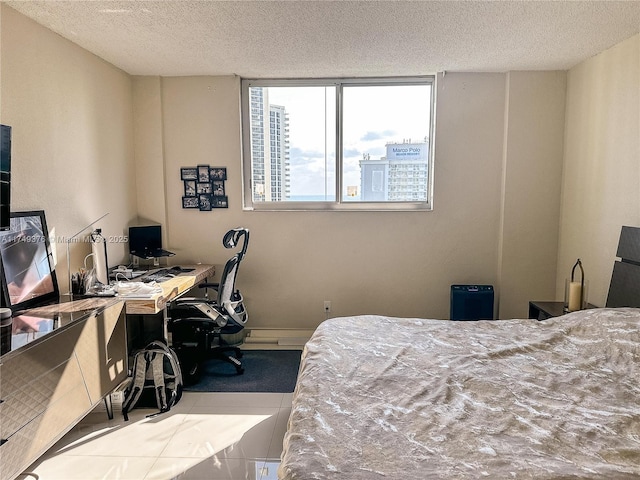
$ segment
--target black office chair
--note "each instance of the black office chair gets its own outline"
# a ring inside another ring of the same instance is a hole
[[[219,283],[203,283],[197,286],[205,289],[205,298],[183,298],[172,301],[167,308],[169,330],[172,334],[172,345],[179,358],[185,383],[196,383],[200,377],[202,361],[213,358],[220,359],[234,365],[238,374],[243,374],[244,368],[241,361],[242,351],[237,347],[228,345],[221,336],[225,334],[236,334],[242,330],[248,319],[248,315],[240,291],[235,289],[235,282],[239,266],[246,252],[249,239],[249,230],[245,228],[236,228],[227,232],[223,238],[224,248],[234,248],[243,240],[241,249],[226,262]],[[217,299],[209,299],[208,289],[213,289],[217,294]]]

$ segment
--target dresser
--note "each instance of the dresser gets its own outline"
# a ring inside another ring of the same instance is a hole
[[[128,376],[126,329],[124,303],[114,298],[96,298],[64,302],[54,305],[28,310],[14,317],[11,332],[11,350],[0,357],[0,480],[13,480],[75,425]]]

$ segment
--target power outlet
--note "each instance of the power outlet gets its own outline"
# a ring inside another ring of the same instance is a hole
[[[331,301],[325,300],[324,303],[324,309],[325,313],[327,313],[331,312]]]

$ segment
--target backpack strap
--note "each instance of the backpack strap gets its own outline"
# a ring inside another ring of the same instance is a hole
[[[140,397],[144,386],[148,364],[146,352],[140,351],[135,355],[134,376],[131,381],[132,383],[128,395],[125,399],[122,407],[122,411],[125,421],[128,421],[128,412],[133,408]]]
[[[161,412],[167,411],[170,406],[167,405],[167,401],[165,388],[164,367],[164,355],[160,352],[149,352],[151,367],[157,402]]]

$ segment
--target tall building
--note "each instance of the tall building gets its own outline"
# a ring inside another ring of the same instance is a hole
[[[388,143],[386,147],[386,156],[379,159],[371,159],[369,155],[365,154],[360,162],[361,174],[361,201],[427,201],[428,160],[429,156],[428,143]]]
[[[249,88],[250,94],[252,149],[252,176],[254,201],[283,201],[289,197],[290,189],[289,150],[289,126],[288,115],[284,106],[270,105],[268,97],[268,91],[259,87]]]

